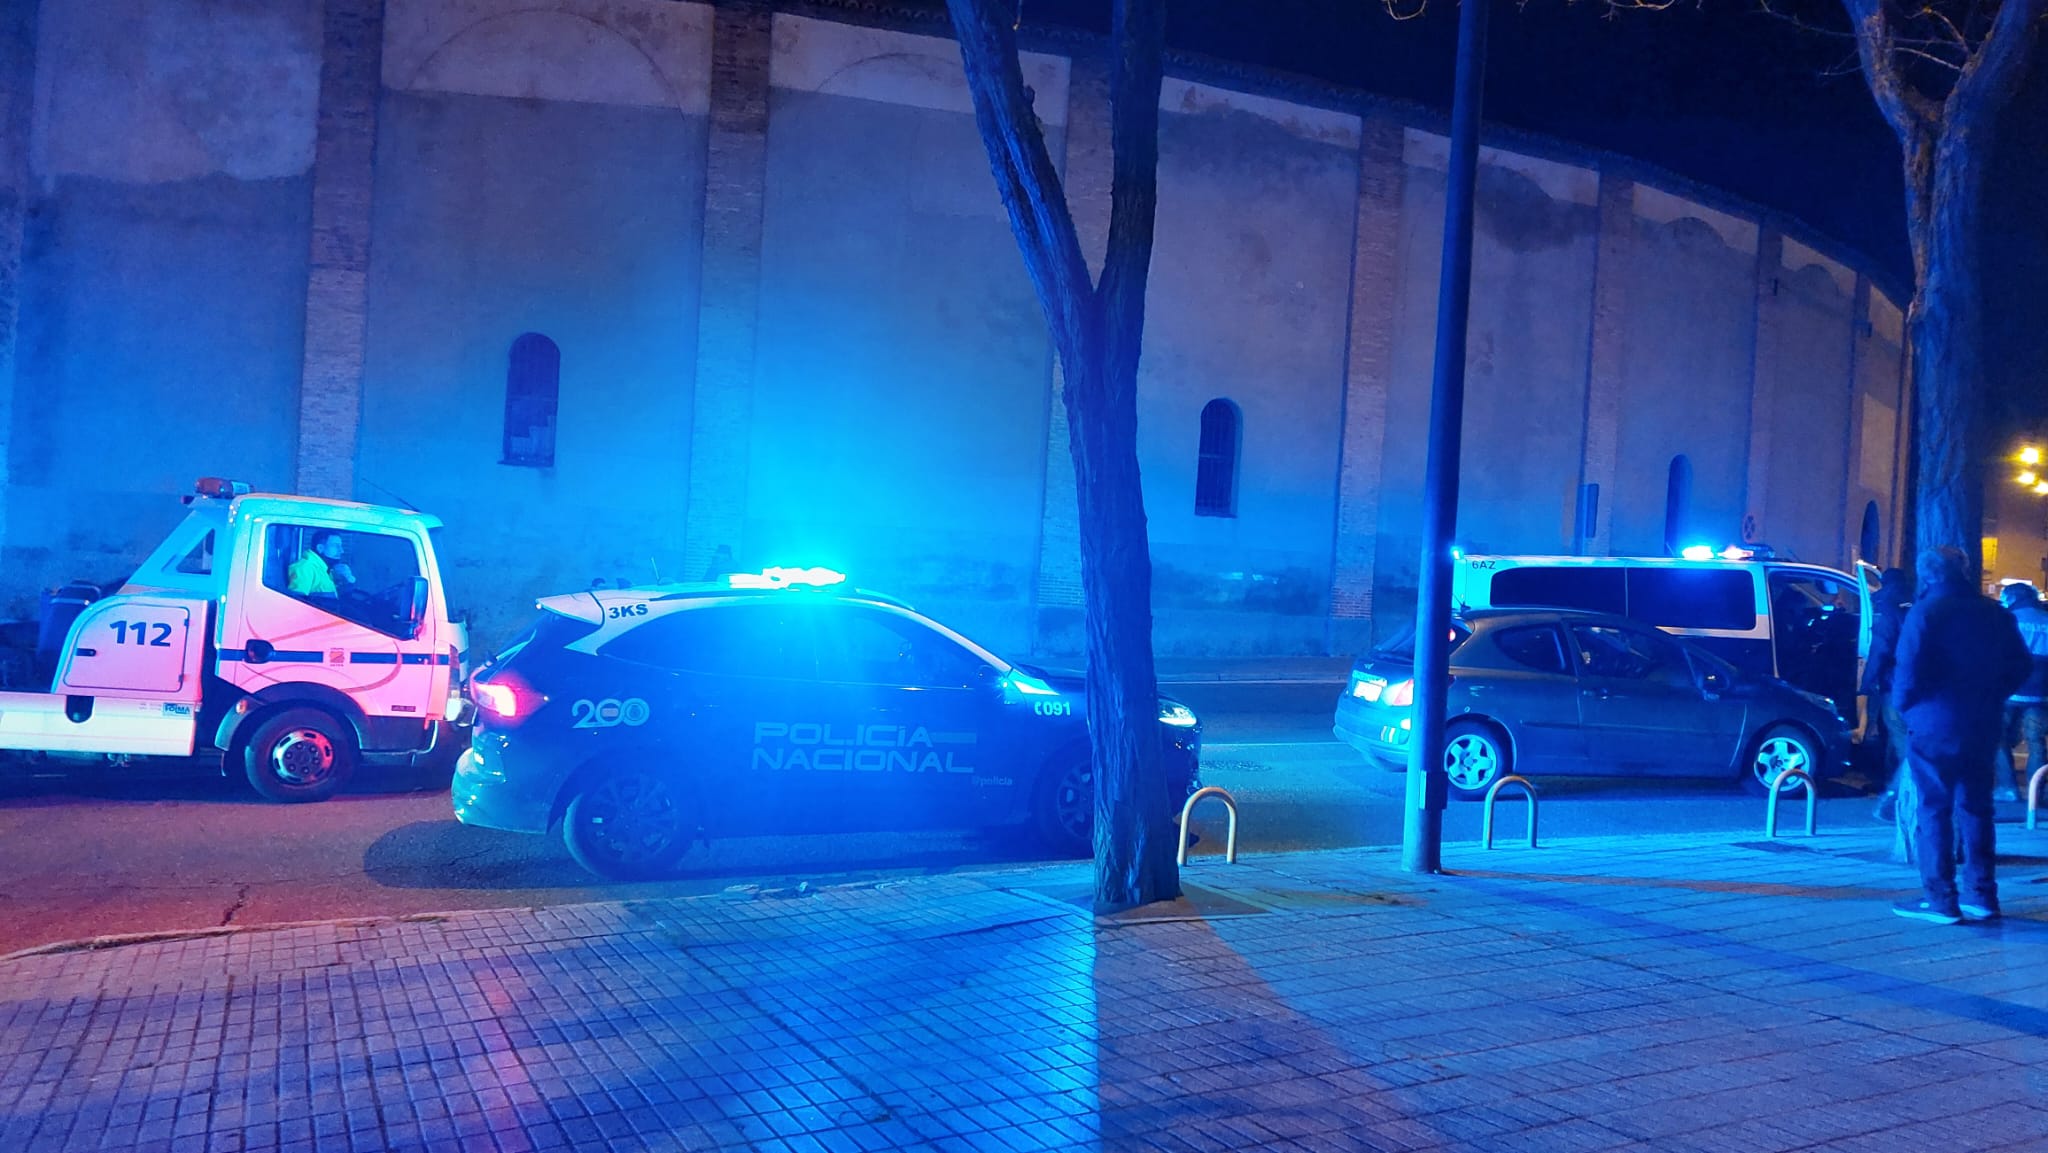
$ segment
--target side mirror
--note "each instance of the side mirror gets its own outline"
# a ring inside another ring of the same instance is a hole
[[[416,639],[425,620],[430,598],[430,584],[425,576],[414,576],[411,581],[402,637],[405,641]]]

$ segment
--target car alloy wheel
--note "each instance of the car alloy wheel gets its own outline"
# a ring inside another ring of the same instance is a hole
[[[574,798],[566,815],[569,848],[579,862],[596,873],[617,879],[645,879],[663,874],[688,848],[692,829],[684,800],[672,783],[647,772],[631,771],[606,775]]]
[[[1816,771],[1814,759],[1806,741],[1788,729],[1780,728],[1772,731],[1760,742],[1752,762],[1752,768],[1758,783],[1768,792],[1780,774],[1788,770],[1799,770],[1811,775]],[[1794,787],[1805,787],[1802,782],[1793,782]]]
[[[1469,730],[1451,735],[1445,747],[1445,771],[1452,785],[1467,792],[1482,792],[1500,775],[1502,757],[1497,741],[1488,734],[1475,730]]]

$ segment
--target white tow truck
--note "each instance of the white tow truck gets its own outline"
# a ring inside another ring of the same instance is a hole
[[[101,597],[89,586],[70,586],[45,602],[41,633],[48,639],[33,674],[47,692],[0,691],[0,749],[54,759],[218,756],[223,774],[240,768],[258,793],[277,802],[328,798],[364,761],[418,763],[453,757],[466,743],[466,733],[446,731],[468,720],[459,690],[466,666],[467,628],[451,617],[434,548],[438,519],[413,511],[298,496],[252,493],[248,484],[208,477],[184,500],[189,513],[117,592]]]

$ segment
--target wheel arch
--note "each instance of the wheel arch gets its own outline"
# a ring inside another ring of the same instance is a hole
[[[1489,714],[1474,711],[1446,717],[1446,732],[1452,726],[1462,723],[1471,723],[1490,730],[1501,740],[1508,753],[1509,758],[1508,771],[1513,772],[1519,767],[1521,756],[1517,737],[1510,726]]]
[[[245,697],[226,713],[216,730],[215,745],[230,760],[241,751],[249,736],[269,717],[287,708],[312,707],[331,714],[345,726],[358,751],[367,745],[367,719],[356,701],[347,694],[329,686],[300,682],[269,686]]]

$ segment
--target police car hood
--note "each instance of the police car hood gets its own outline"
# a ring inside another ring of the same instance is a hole
[[[1070,694],[1085,701],[1086,677],[1082,673],[1065,670],[1048,670],[1042,667],[1020,662],[1013,662],[1013,666],[1029,675],[1042,681],[1049,687],[1063,694]],[[1160,692],[1158,698],[1162,706],[1182,703]]]

